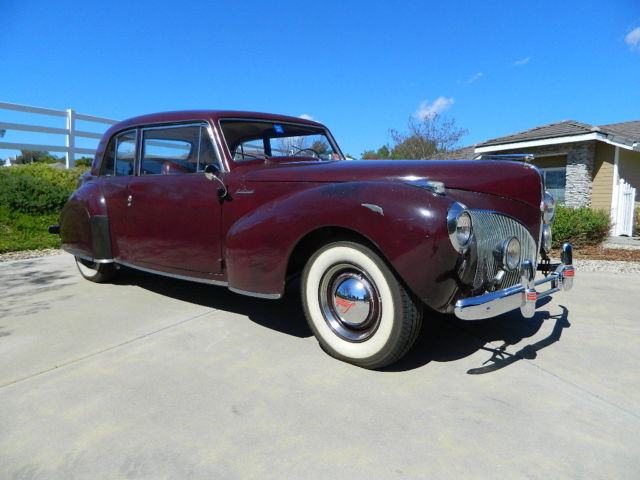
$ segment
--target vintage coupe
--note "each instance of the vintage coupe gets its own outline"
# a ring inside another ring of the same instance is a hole
[[[537,298],[571,288],[574,272],[570,245],[565,244],[559,264],[549,262],[554,201],[545,191],[539,170],[523,161],[347,161],[327,128],[318,122],[287,116],[235,111],[185,111],[146,115],[115,124],[101,139],[92,168],[63,208],[59,225],[49,229],[61,236],[63,249],[75,256],[81,274],[90,281],[104,282],[113,278],[121,266],[229,288],[236,293],[272,299],[282,296],[287,281],[299,277],[306,320],[323,348],[334,357],[367,368],[380,368],[399,360],[413,344],[424,318],[432,311],[451,313],[464,320],[480,320],[519,309],[524,317],[533,317]]]

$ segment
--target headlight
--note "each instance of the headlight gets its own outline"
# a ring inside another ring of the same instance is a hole
[[[553,196],[549,193],[545,192],[541,207],[543,214],[543,218],[545,223],[550,224],[553,222],[555,214],[555,200]]]
[[[542,248],[544,252],[545,253],[549,253],[551,249],[552,245],[552,232],[551,227],[548,223],[543,226],[542,237]]]
[[[517,270],[521,262],[521,244],[517,237],[511,237],[506,239],[501,243],[499,245],[497,249],[500,257],[503,268],[509,271]]]
[[[473,228],[470,214],[462,204],[455,202],[450,206],[447,217],[447,226],[450,240],[454,248],[460,253],[464,253],[468,247],[471,241],[473,233]]]

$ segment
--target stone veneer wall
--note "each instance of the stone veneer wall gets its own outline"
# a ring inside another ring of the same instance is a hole
[[[582,142],[574,145],[567,154],[567,162],[565,200],[565,205],[572,208],[587,207],[591,207],[593,170],[595,159],[595,140],[588,142]]]
[[[572,208],[589,207],[591,206],[593,172],[595,160],[595,153],[596,145],[595,141],[582,142],[553,145],[531,148],[523,150],[511,150],[498,152],[501,154],[520,154],[524,153],[537,154],[567,154],[566,177],[565,205]]]

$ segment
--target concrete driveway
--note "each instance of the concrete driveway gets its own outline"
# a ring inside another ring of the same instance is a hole
[[[421,478],[434,479],[640,479],[640,274],[578,273],[574,291],[557,295],[527,321],[514,314],[479,323],[465,323],[438,316],[425,328],[406,360],[385,371],[371,372],[333,360],[321,351],[304,322],[295,290],[280,301],[259,300],[232,294],[228,290],[132,272],[114,284],[98,285],[80,279],[69,254],[0,264],[0,479],[269,479],[307,478],[356,479]]]

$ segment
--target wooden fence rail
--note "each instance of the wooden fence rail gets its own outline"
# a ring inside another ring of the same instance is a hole
[[[76,130],[76,121],[83,121],[111,125],[116,124],[116,120],[80,114],[71,109],[59,110],[0,102],[0,109],[57,117],[66,117],[66,128],[58,128],[39,125],[12,123],[0,121],[0,130],[9,131],[20,131],[60,135],[65,136],[65,146],[30,143],[0,142],[0,149],[23,150],[65,152],[65,164],[67,168],[74,167],[75,155],[95,155],[95,149],[76,147],[76,138],[100,139],[103,134],[91,132]]]

